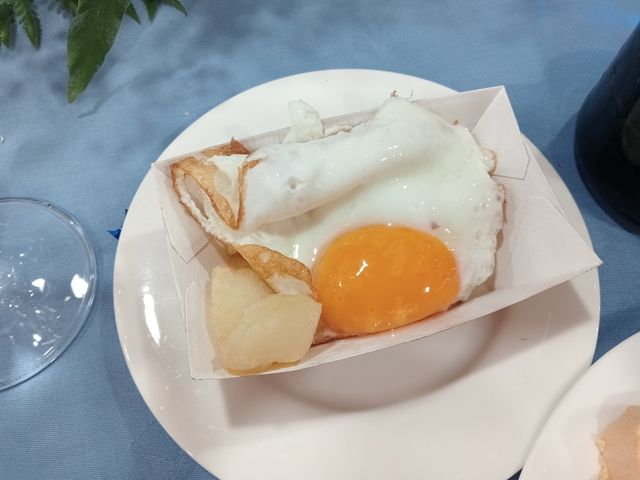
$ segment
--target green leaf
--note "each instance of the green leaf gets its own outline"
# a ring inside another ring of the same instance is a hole
[[[150,21],[153,21],[156,15],[159,5],[159,3],[155,0],[143,0],[143,2],[147,10],[148,16]]]
[[[10,47],[12,42],[12,33],[13,11],[11,7],[7,4],[0,2],[0,43],[6,47]]]
[[[74,17],[77,15],[78,7],[78,0],[58,0],[57,2],[59,6],[70,14]]]
[[[34,47],[38,48],[40,44],[40,24],[33,5],[33,0],[9,0],[8,4],[12,6],[15,15],[18,21],[22,26],[29,39]]]
[[[187,12],[180,0],[163,0],[163,4],[164,3],[174,8],[182,13],[186,16]]]
[[[174,8],[182,13],[186,16],[187,14],[186,8],[183,5],[180,0],[142,0],[147,10],[150,21],[153,21],[156,15],[158,9],[161,4],[165,4]]]
[[[125,12],[127,16],[133,19],[136,23],[141,24],[141,21],[135,8],[133,4],[134,3],[129,3]]]
[[[13,37],[12,33],[13,33],[12,25],[13,19],[13,11],[10,5],[4,3],[0,3],[0,44],[1,44],[8,48],[12,45]]]
[[[114,41],[129,2],[128,0],[79,0],[77,16],[72,21],[68,35],[67,50],[67,62],[69,74],[67,89],[68,101],[72,102],[85,90],[93,76],[102,64]]]

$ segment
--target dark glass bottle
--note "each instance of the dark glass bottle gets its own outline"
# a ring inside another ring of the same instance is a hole
[[[576,160],[581,177],[592,195],[609,215],[625,228],[636,233],[640,233],[640,24],[635,29],[603,76],[587,97],[577,117],[575,139],[575,150]]]

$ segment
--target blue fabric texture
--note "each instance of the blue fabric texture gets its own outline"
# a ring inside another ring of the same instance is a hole
[[[20,30],[14,50],[0,49],[0,196],[30,196],[46,199],[71,212],[83,224],[97,252],[99,284],[94,309],[76,340],[50,367],[23,384],[0,393],[0,477],[8,479],[207,479],[212,478],[172,441],[146,407],[127,370],[115,328],[112,298],[112,273],[117,241],[112,234],[122,226],[123,214],[150,165],[175,136],[207,110],[247,88],[290,74],[329,68],[365,68],[395,71],[426,78],[463,90],[499,84],[506,85],[522,130],[554,164],[579,204],[601,259],[602,316],[596,359],[640,328],[640,239],[611,221],[590,197],[577,174],[573,154],[573,136],[576,113],[586,95],[640,19],[638,0],[567,0],[559,3],[545,0],[455,1],[368,1],[364,0],[307,2],[233,0],[185,3],[190,13],[186,18],[173,9],[161,8],[155,21],[138,26],[126,17],[113,48],[88,90],[72,105],[66,102],[66,31],[68,20],[55,12],[51,2],[39,2],[43,34],[42,47],[34,51]]]

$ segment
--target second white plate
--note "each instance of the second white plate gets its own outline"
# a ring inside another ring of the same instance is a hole
[[[114,300],[118,331],[130,372],[148,406],[173,439],[199,463],[221,479],[268,478],[288,479],[419,478],[502,480],[520,469],[532,442],[552,406],[590,363],[596,340],[599,316],[599,282],[595,270],[496,314],[419,341],[329,365],[286,374],[224,380],[196,381],[190,378],[184,329],[167,259],[162,221],[152,177],[146,177],[132,202],[119,243],[114,272]],[[287,100],[301,97],[327,117],[375,107],[395,89],[401,96],[436,97],[452,91],[423,79],[387,72],[359,70],[333,70],[288,77],[253,88],[212,109],[183,132],[164,152],[165,157],[285,126],[288,121]],[[542,155],[532,147],[573,226],[588,240],[582,217],[563,183]]]
[[[640,405],[640,332],[615,347],[595,363],[580,379],[561,402],[548,420],[535,444],[525,465],[520,480],[541,480],[552,479],[575,480],[596,480],[599,472],[598,451],[595,440],[609,424],[622,414],[628,405]]]

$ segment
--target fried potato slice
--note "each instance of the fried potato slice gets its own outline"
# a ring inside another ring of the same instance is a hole
[[[263,298],[246,309],[239,324],[235,327],[223,344],[221,352],[223,363],[228,370],[241,372],[254,371],[268,368],[274,364],[291,363],[296,362],[303,358],[311,346],[321,312],[321,305],[307,295],[294,295],[274,294]]]
[[[225,368],[231,371],[244,372],[264,369],[276,363],[289,363],[299,361],[306,353],[312,344],[319,321],[321,306],[310,297],[305,295],[293,295],[275,294],[253,269],[246,267],[235,269],[223,266],[217,266],[212,269],[211,278],[209,319],[216,351]]]
[[[209,319],[211,324],[216,350],[220,350],[230,334],[241,321],[245,310],[250,306],[273,293],[267,284],[249,267],[234,269],[222,266],[217,266],[212,269],[211,278]]]

